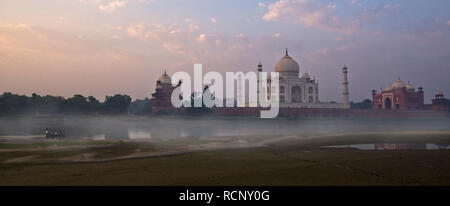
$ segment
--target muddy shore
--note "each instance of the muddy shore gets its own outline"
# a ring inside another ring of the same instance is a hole
[[[49,145],[36,148],[0,148],[0,185],[450,185],[450,150],[444,149],[429,151],[425,150],[377,150],[369,151],[345,148],[321,148],[325,143],[329,145],[358,144],[382,142],[395,142],[418,143],[426,136],[427,141],[446,145],[450,140],[448,131],[432,132],[427,131],[423,133],[418,131],[411,133],[365,134],[343,134],[320,137],[305,136],[259,137],[241,139],[234,137],[213,140],[206,138],[186,139],[182,141],[161,143],[125,141],[114,142],[74,143],[62,146]]]

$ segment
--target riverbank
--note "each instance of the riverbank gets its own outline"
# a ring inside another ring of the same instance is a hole
[[[450,185],[450,168],[449,163],[450,151],[362,151],[346,149],[323,149],[304,151],[276,152],[269,148],[258,148],[256,149],[238,149],[209,152],[189,153],[157,157],[151,157],[94,163],[68,163],[60,164],[56,163],[46,164],[19,163],[1,164],[0,169],[1,185]]]
[[[246,137],[245,140],[234,137],[214,139],[203,138],[188,138],[174,142],[169,141],[156,143],[150,141],[144,142],[126,141],[93,143],[87,144],[62,144],[58,147],[24,148],[4,148],[0,153],[0,185],[450,185],[450,149],[425,150],[427,148],[410,150],[406,148],[378,150],[361,150],[346,148],[324,148],[320,146],[329,145],[362,144],[379,142],[392,143],[398,142],[417,144],[424,140],[442,145],[448,145],[450,138],[448,131],[422,131],[407,133],[345,134],[322,136],[297,136],[293,135],[280,137]]]

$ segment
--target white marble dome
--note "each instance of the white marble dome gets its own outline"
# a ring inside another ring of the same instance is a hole
[[[275,72],[286,73],[296,73],[298,76],[299,71],[299,67],[298,63],[287,54],[287,52],[286,51],[286,55],[283,57],[276,63],[275,68]]]

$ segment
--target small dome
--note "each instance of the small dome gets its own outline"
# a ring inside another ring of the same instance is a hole
[[[168,75],[167,74],[165,70],[164,73],[160,76],[161,77],[157,80],[161,82],[161,84],[172,84],[171,79],[172,78]]]
[[[310,78],[309,74],[305,72],[302,76],[302,78],[306,79],[310,79]]]
[[[414,87],[412,86],[413,85],[408,82],[405,86],[407,90],[408,89],[414,89]]]
[[[392,85],[393,88],[400,88],[404,87],[404,84],[402,80],[396,80]]]
[[[275,68],[275,72],[286,73],[297,73],[298,76],[299,70],[299,66],[297,62],[288,55],[287,51],[286,50],[286,55],[283,57],[276,63]]]
[[[443,97],[443,93],[441,91],[437,91],[435,96],[439,96]]]
[[[393,89],[403,89],[401,88],[405,87],[405,85],[403,81],[399,79],[397,80],[389,87],[388,86],[388,90]]]

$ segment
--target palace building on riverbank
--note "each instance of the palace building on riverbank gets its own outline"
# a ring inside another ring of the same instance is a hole
[[[448,111],[448,101],[441,92],[437,92],[434,99],[432,100],[432,104],[424,104],[424,92],[422,86],[418,86],[417,91],[410,82],[405,83],[399,78],[387,88],[383,90],[378,93],[376,90],[372,90],[372,109],[377,110],[388,110],[386,111],[395,110],[423,110],[444,111]]]

